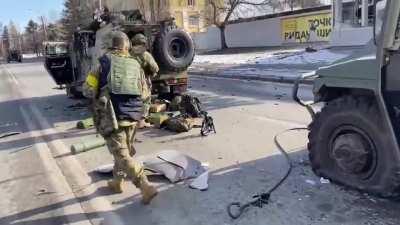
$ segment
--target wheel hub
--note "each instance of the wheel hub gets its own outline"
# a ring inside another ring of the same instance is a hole
[[[173,39],[170,44],[170,48],[169,50],[171,55],[177,59],[183,58],[185,55],[186,47],[186,43],[183,41],[179,39]]]
[[[342,170],[347,173],[354,174],[361,174],[367,172],[371,169],[373,165],[374,153],[374,146],[368,136],[362,132],[356,129],[352,129],[350,130],[341,130],[336,136],[331,146],[331,156],[334,160],[337,166]]]

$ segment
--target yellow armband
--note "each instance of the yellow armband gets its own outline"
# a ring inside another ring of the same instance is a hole
[[[97,90],[99,86],[99,81],[97,76],[93,72],[89,72],[89,74],[87,76],[86,80],[86,84],[91,88],[95,90]]]
[[[85,82],[83,86],[83,93],[85,97],[89,98],[93,98],[97,95],[99,88],[99,80],[97,75],[91,71],[92,72],[89,72],[86,78]]]

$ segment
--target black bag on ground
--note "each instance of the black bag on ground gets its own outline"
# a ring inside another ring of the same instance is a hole
[[[196,97],[195,97],[188,95],[183,95],[182,98],[182,102],[181,100],[180,106],[182,114],[185,114],[193,118],[197,118],[202,116],[202,108],[200,100]]]

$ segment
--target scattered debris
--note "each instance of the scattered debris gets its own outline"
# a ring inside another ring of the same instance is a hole
[[[79,143],[71,145],[71,152],[72,154],[76,154],[89,151],[91,150],[105,146],[106,143],[104,139],[95,139],[93,140]]]
[[[163,175],[171,182],[174,183],[184,180],[195,178],[204,173],[206,170],[202,165],[200,161],[196,160],[191,157],[177,151],[173,150],[169,150],[158,153],[156,158],[149,158],[144,160],[143,163],[145,169],[150,170]]]
[[[87,107],[86,104],[82,103],[83,102],[78,102],[78,103],[71,105],[67,106],[67,108],[83,108]]]
[[[167,104],[163,103],[154,103],[156,104],[152,104],[149,111],[151,112],[149,113],[154,113],[165,112],[167,109]]]
[[[176,183],[182,180],[184,180],[184,169],[178,166],[165,161],[157,157],[155,158],[146,159],[143,163],[144,167],[149,170],[154,171],[163,175],[172,183]]]
[[[51,191],[49,191],[43,188],[44,189],[40,189],[37,193],[36,195],[38,196],[43,195],[55,194],[57,192]]]
[[[305,48],[305,51],[309,53],[313,53],[318,51],[318,50],[311,46],[309,46]]]
[[[1,123],[0,128],[5,128],[14,126],[18,126],[18,123],[16,122],[8,122],[3,124],[2,125]]]
[[[21,134],[21,132],[6,132],[8,133],[4,133],[0,134],[0,138],[3,138],[12,136]]]
[[[38,192],[38,194],[42,194],[48,191],[45,189],[40,189]]]
[[[88,108],[87,107],[87,105],[81,102],[78,102],[78,103],[71,105],[68,106],[64,108],[64,111],[74,111],[84,109]]]
[[[205,191],[207,190],[209,186],[208,183],[209,177],[209,173],[210,172],[206,171],[195,179],[193,180],[189,186],[190,188],[197,189],[201,191]]]
[[[305,179],[305,182],[311,185],[315,186],[316,184],[316,182],[312,180],[307,179],[306,181]]]
[[[323,184],[330,184],[330,180],[328,179],[326,179],[322,177],[320,179],[320,183]]]
[[[53,108],[53,106],[49,105],[51,106],[47,106],[43,109],[47,111],[49,110],[52,110]]]
[[[173,150],[168,150],[158,153],[158,158],[178,166],[184,169],[185,173],[185,178],[190,179],[188,178],[193,178],[198,176],[205,171],[204,167],[203,167],[201,162],[189,156],[177,151]]]
[[[113,172],[114,164],[105,164],[107,165],[103,165],[98,167],[94,169],[95,172],[104,174],[108,174]]]

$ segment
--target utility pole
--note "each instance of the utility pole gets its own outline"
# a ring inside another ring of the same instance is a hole
[[[154,24],[156,22],[155,15],[155,13],[154,0],[150,0],[150,9],[151,13],[150,11],[151,15],[151,20]]]
[[[44,37],[44,41],[47,41],[47,37],[48,37],[47,33],[47,29],[45,21],[43,16],[40,16],[40,19],[42,23],[42,27],[44,34],[43,32]]]

